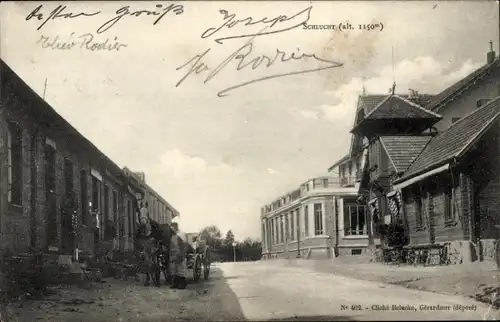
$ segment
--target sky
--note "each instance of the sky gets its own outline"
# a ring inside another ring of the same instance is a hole
[[[247,237],[260,238],[260,207],[294,189],[310,178],[326,174],[328,167],[348,152],[357,98],[364,86],[368,94],[385,94],[396,81],[396,92],[405,94],[411,88],[423,93],[436,94],[485,63],[490,39],[498,53],[499,31],[498,4],[490,1],[360,2],[229,2],[47,2],[1,2],[1,58],[42,97],[46,78],[45,100],[60,114],[118,165],[145,172],[147,183],[179,211],[181,229],[188,232],[197,231],[208,225],[217,225],[223,234],[230,228],[238,241]],[[341,66],[313,72],[268,79],[237,88],[219,98],[218,93],[227,88],[259,78],[332,66],[334,62]],[[107,30],[105,23],[127,11],[152,10],[173,6],[157,23],[153,23],[159,16],[126,14]],[[90,50],[93,43],[101,43],[107,40],[109,44],[120,43],[119,49]],[[278,54],[279,58],[270,67],[252,61],[263,55],[273,58]],[[73,18],[59,17],[47,20],[58,5],[66,6],[59,15],[72,13]],[[309,25],[335,25],[337,29],[304,29],[303,22]],[[269,34],[215,41],[220,38],[285,30]],[[68,49],[53,49],[55,41],[77,44]],[[353,28],[339,30],[339,24],[349,22]],[[360,25],[373,24],[374,30],[361,30]],[[314,54],[316,58],[297,59],[302,54]],[[232,19],[232,28],[217,28]],[[254,24],[244,25],[247,17],[252,17]]]

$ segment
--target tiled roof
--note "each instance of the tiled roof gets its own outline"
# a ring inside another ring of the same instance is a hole
[[[397,172],[400,173],[406,171],[411,164],[423,150],[433,136],[428,135],[422,135],[420,136],[384,136],[379,138],[390,159],[395,167]]]
[[[42,124],[46,124],[52,128],[56,127],[56,121],[61,128],[61,131],[65,133],[66,138],[73,137],[81,149],[85,148],[97,153],[98,157],[103,160],[109,166],[108,170],[112,171],[114,174],[121,175],[123,174],[122,169],[101,151],[66,120],[50,105],[42,98],[18,75],[12,70],[4,60],[0,59],[0,69],[2,78],[2,82],[8,81],[13,88],[22,98],[30,108],[29,113]]]
[[[426,147],[409,168],[407,172],[397,181],[399,182],[421,174],[434,168],[441,166],[455,157],[459,157],[468,150],[468,149],[493,122],[500,114],[500,97],[498,97],[479,109],[475,110],[467,116],[461,119],[448,128],[448,129],[432,138]]]
[[[436,111],[449,99],[458,94],[476,81],[495,69],[500,67],[500,59],[496,58],[493,63],[484,65],[467,76],[444,90],[433,98],[426,107],[431,110]]]
[[[333,165],[329,167],[328,171],[330,171],[335,167],[348,160],[349,159],[349,155],[345,155],[345,156],[340,159],[341,160],[336,161]]]
[[[368,114],[382,102],[389,95],[385,94],[384,95],[376,94],[374,95],[370,94],[368,95],[360,96],[359,101],[360,99],[359,106],[364,108],[365,115]],[[424,107],[431,101],[434,96],[427,94],[419,94],[419,104]],[[408,99],[410,95],[397,95],[403,98]]]
[[[365,116],[365,119],[405,119],[412,118],[422,119],[431,118],[429,119],[435,118],[439,119],[441,116],[430,111],[400,96],[396,95],[388,95],[378,106]]]

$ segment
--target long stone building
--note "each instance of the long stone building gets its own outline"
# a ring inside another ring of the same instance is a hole
[[[30,88],[5,62],[1,60],[0,143],[0,251],[26,252],[30,250],[48,251],[71,255],[76,249],[92,253],[111,240],[118,241],[120,251],[132,251],[136,224],[137,198],[152,195],[159,196],[153,189],[145,189],[145,184],[119,167],[65,120],[45,101]],[[170,211],[165,211],[164,216],[174,217],[179,213],[170,206]],[[169,205],[162,199],[165,206]]]

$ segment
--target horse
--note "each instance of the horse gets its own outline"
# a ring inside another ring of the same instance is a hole
[[[159,241],[162,241],[167,247],[167,253],[163,255],[169,256],[169,251],[168,249],[173,231],[168,225],[164,225],[160,226],[157,222],[148,218],[140,220],[136,236],[137,248],[141,253],[142,265],[147,268],[145,272],[146,276],[145,286],[149,286],[150,280],[151,278],[155,286],[160,286],[160,266],[158,261],[157,246]],[[165,278],[168,282],[168,279],[164,271]]]

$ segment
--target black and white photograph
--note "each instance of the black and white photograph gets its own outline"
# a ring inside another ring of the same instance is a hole
[[[500,6],[498,0],[456,1],[225,1],[2,1],[0,14],[0,322],[67,321],[103,322],[220,321],[367,321],[500,320]]]

